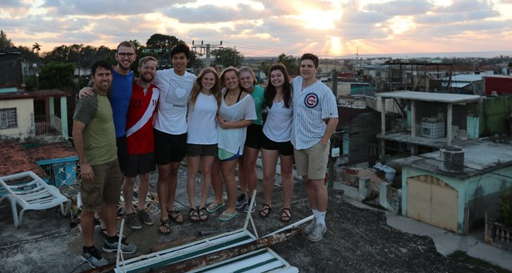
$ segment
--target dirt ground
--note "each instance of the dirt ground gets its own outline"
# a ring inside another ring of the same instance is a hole
[[[329,196],[329,206],[326,218],[328,229],[322,241],[315,243],[310,242],[302,235],[271,248],[292,265],[298,267],[301,272],[495,272],[491,269],[475,267],[448,259],[437,252],[433,241],[429,238],[405,233],[388,226],[383,212],[358,208],[346,203],[341,191],[331,190]],[[60,217],[54,209],[41,212],[27,212],[21,228],[13,229],[10,206],[4,201],[0,206],[0,272],[79,272],[90,268],[80,257],[82,241],[79,233],[69,231],[69,218]],[[158,234],[155,226],[136,231],[127,230],[125,234],[129,242],[136,244],[139,248],[137,255],[147,253],[152,246],[195,235],[204,230],[222,232],[238,229],[242,226],[246,214],[242,211],[233,221],[223,222],[216,219],[221,212],[210,214],[210,219],[203,223],[191,223],[187,220],[183,225],[172,225],[172,235],[164,236]],[[257,214],[253,214],[260,235],[269,233],[285,226],[279,220],[282,203],[282,190],[277,186],[274,193],[274,204],[272,213],[268,219],[260,219]],[[301,182],[296,182],[292,206],[292,221],[303,219],[311,214],[304,187]],[[188,209],[184,178],[186,171],[181,169],[177,197],[177,206],[184,214]],[[99,233],[95,233],[95,245],[100,248],[102,239]],[[263,202],[263,194],[257,193],[258,210]],[[115,255],[104,255],[110,262],[115,261]],[[154,187],[155,179],[152,173],[152,186]]]

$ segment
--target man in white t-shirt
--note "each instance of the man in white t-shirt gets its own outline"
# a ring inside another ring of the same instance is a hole
[[[157,190],[162,214],[159,228],[159,232],[163,234],[170,234],[170,219],[179,224],[184,222],[183,216],[174,206],[174,200],[176,191],[179,165],[185,156],[187,136],[187,123],[186,118],[188,101],[196,76],[186,71],[187,65],[190,59],[190,48],[184,43],[179,43],[170,51],[170,59],[174,68],[170,69],[157,71],[154,82],[160,90],[160,95],[158,103],[158,108],[154,118],[155,160],[158,166],[158,177]]]
[[[329,88],[321,82],[316,80],[319,62],[318,56],[307,53],[301,57],[300,66],[300,76],[295,78],[292,82],[294,92],[293,99],[293,118],[291,140],[294,147],[294,154],[297,172],[305,180],[306,189],[311,208],[315,217],[312,222],[303,230],[311,241],[320,241],[326,231],[325,216],[327,208],[328,194],[325,185],[325,177],[329,152],[329,141],[338,123],[338,114],[335,96]]]

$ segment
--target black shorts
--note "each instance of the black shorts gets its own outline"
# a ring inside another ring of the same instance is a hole
[[[246,137],[245,146],[247,146],[255,149],[259,149],[262,147],[263,135],[263,126],[261,125],[251,124],[247,129],[247,133]]]
[[[262,149],[271,150],[278,150],[280,155],[288,156],[292,156],[294,152],[294,150],[293,146],[290,141],[284,142],[276,142],[271,140],[263,134]]]
[[[165,133],[154,129],[155,160],[157,165],[166,165],[172,162],[181,162],[185,156],[186,152],[186,148],[187,134],[175,135]]]
[[[124,173],[126,171],[128,164],[128,154],[127,141],[125,136],[121,137],[116,138],[117,154],[119,165],[120,170]]]
[[[128,154],[128,162],[126,170],[124,173],[126,177],[135,177],[139,174],[149,173],[155,170],[155,161],[154,152],[143,154]]]
[[[187,156],[214,156],[212,157],[218,156],[218,151],[217,144],[193,144],[187,143]]]

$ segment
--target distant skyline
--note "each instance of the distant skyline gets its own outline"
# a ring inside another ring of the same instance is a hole
[[[174,1],[154,0],[83,0],[79,1],[63,0],[2,0],[0,7],[0,27],[15,44],[31,47],[36,41],[44,52],[51,51],[55,46],[77,44],[97,46],[104,45],[114,49],[122,40],[137,40],[143,45],[153,33],[173,35],[189,44],[193,41],[217,44],[223,40],[223,47],[236,47],[245,57],[276,56],[282,53],[296,56],[309,51],[324,57],[340,57],[357,54],[366,55],[414,55],[422,53],[507,52],[512,51],[512,0],[394,0],[390,1],[374,0],[287,1],[271,0],[226,0],[220,1],[198,0],[178,0]]]

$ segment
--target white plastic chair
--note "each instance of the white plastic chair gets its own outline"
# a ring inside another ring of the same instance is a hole
[[[43,210],[60,205],[63,216],[68,214],[72,202],[58,191],[56,187],[49,185],[31,171],[6,176],[0,177],[0,187],[7,192],[5,195],[0,198],[0,204],[5,199],[10,199],[14,225],[17,229],[21,224],[24,212],[28,210]],[[22,207],[18,217],[17,208],[17,204]],[[64,203],[68,204],[64,208]]]

